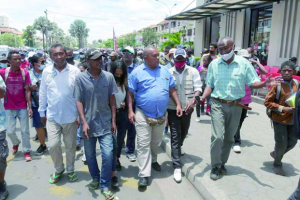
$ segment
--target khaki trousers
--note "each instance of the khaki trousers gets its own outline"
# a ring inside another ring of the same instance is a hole
[[[165,124],[153,126],[150,126],[147,124],[145,115],[140,108],[136,108],[136,115],[135,113],[136,119],[135,126],[136,130],[137,146],[137,157],[139,168],[139,177],[150,177],[151,175],[151,165],[153,162],[157,162],[157,156],[158,146],[159,144],[162,140],[162,136]]]
[[[234,142],[234,136],[237,131],[241,116],[242,108],[237,106],[225,104],[212,99],[211,102],[211,114],[212,126],[211,147],[210,151],[211,157],[211,166],[219,168],[227,162],[232,146]]]
[[[48,135],[48,139],[49,151],[54,164],[55,170],[56,168],[56,173],[61,173],[64,169],[64,167],[61,143],[61,136],[63,136],[63,140],[65,145],[66,158],[67,172],[69,173],[74,171],[75,155],[76,151],[76,147],[77,131],[76,122],[61,125],[57,123],[54,121],[50,121],[48,120],[46,124],[47,131]]]

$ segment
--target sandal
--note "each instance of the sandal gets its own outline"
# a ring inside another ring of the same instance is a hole
[[[76,173],[74,172],[70,172],[72,173],[68,173],[68,178],[70,182],[74,182],[78,180],[78,177]]]
[[[98,180],[94,180],[89,184],[89,188],[93,190],[95,190],[99,188],[100,181]]]
[[[106,200],[110,200],[114,199],[114,196],[112,192],[108,190],[104,191],[106,190],[101,190],[101,191],[104,196]]]
[[[64,168],[63,171],[59,173],[56,173],[56,172],[53,174],[51,174],[49,181],[51,184],[54,184],[58,182],[63,174],[65,170]]]

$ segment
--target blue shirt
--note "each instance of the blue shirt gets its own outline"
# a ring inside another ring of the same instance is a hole
[[[168,107],[169,95],[169,88],[172,88],[176,86],[176,84],[171,74],[166,67],[157,66],[154,70],[148,68],[144,63],[132,71],[129,77],[128,82],[128,87],[131,92],[135,93],[136,106],[140,108],[146,115],[153,118],[157,118],[162,117],[165,113]]]
[[[130,65],[130,66],[127,67],[127,77],[129,77],[129,76],[132,72],[137,66],[137,65],[132,62]]]

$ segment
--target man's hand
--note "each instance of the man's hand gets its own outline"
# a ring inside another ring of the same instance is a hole
[[[293,114],[295,109],[296,108],[290,107],[284,107],[283,110],[284,114],[285,113]]]
[[[176,113],[178,117],[180,117],[184,114],[183,113],[182,109],[180,105],[179,104],[176,108]]]
[[[250,62],[257,64],[258,61],[257,61],[253,59],[249,59]]]
[[[37,85],[36,84],[33,84],[30,86],[30,90],[33,91],[37,89]]]
[[[28,111],[28,115],[31,119],[33,117],[33,113],[32,108],[29,108]]]
[[[124,109],[126,105],[126,103],[124,102],[121,103],[121,108],[123,108]]]
[[[77,130],[79,128],[80,124],[79,117],[78,116],[76,120],[76,124]]]
[[[86,139],[89,140],[89,134],[88,136],[90,128],[88,124],[86,122],[84,123],[83,124],[83,133]]]
[[[194,110],[193,108],[196,103],[196,99],[194,98],[189,102],[187,103],[184,109],[185,112],[187,116],[189,114]]]
[[[129,112],[128,115],[128,117],[131,123],[134,124],[135,122],[135,116],[134,112]]]
[[[46,121],[47,121],[46,117],[41,117],[41,121],[43,125],[46,125]]]
[[[282,77],[278,77],[272,78],[272,75],[270,75],[270,76],[266,78],[265,82],[265,86],[273,86],[280,85],[283,81]]]
[[[111,130],[113,135],[117,134],[116,133],[116,128],[117,130],[116,126],[117,128],[116,123],[115,121],[112,121],[111,127],[112,125]]]

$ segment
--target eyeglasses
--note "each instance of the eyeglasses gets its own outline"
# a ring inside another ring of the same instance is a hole
[[[128,51],[121,52],[125,55],[131,55],[132,53]]]

